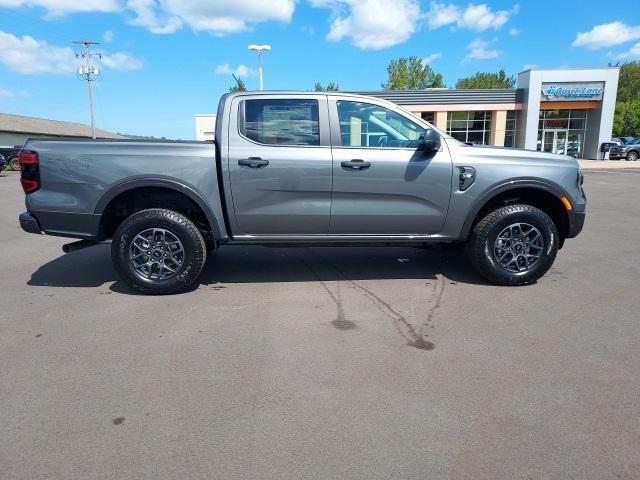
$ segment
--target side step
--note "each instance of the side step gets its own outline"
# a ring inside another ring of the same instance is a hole
[[[73,251],[79,250],[99,244],[101,242],[96,242],[91,240],[83,239],[63,245],[62,249],[64,253],[69,253]]]

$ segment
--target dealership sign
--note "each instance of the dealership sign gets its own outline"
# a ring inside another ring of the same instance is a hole
[[[587,100],[601,100],[604,92],[603,83],[592,83],[588,84],[542,84],[542,94],[549,101],[564,101]]]

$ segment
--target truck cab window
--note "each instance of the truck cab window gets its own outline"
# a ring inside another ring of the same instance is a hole
[[[239,125],[241,134],[249,139],[262,144],[273,145],[299,145],[316,146],[320,144],[319,125],[319,109],[317,100],[307,99],[254,99],[241,101],[240,108]]]
[[[401,115],[384,107],[365,103],[349,101],[337,101],[337,106],[342,142],[342,146],[353,147],[398,148],[417,148],[424,137],[425,129]]]

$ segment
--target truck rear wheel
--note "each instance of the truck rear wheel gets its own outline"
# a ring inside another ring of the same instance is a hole
[[[111,252],[113,265],[121,278],[131,287],[141,293],[158,295],[178,293],[189,289],[194,285],[202,271],[206,260],[206,246],[200,231],[188,218],[174,211],[165,209],[148,209],[136,213],[127,218],[118,228],[113,237]]]
[[[554,262],[558,250],[559,240],[558,231],[552,219],[544,211],[529,205],[517,204],[498,208],[485,215],[474,227],[469,242],[469,251],[472,263],[478,272],[492,283],[499,285],[523,285],[533,283],[545,274]]]

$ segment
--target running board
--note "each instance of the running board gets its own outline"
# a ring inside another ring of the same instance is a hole
[[[62,249],[64,253],[69,253],[73,251],[79,250],[99,244],[101,242],[97,242],[90,240],[84,239],[62,245]]]

